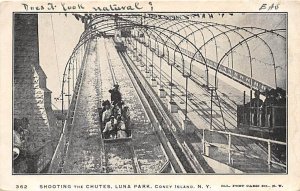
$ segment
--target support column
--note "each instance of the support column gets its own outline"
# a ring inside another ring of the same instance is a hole
[[[170,87],[170,96],[169,109],[171,113],[177,113],[178,111],[178,106],[173,100],[173,64],[171,64],[171,80],[169,85]]]
[[[213,89],[212,88],[210,89],[211,93],[211,105],[210,120],[210,130],[214,129],[213,128],[212,124],[213,122]]]
[[[194,133],[194,128],[191,121],[188,117],[187,115],[188,113],[187,109],[188,105],[188,80],[190,76],[190,74],[185,74],[182,76],[186,78],[185,99],[186,97],[185,102],[185,107],[184,120],[182,122],[182,128],[185,133]]]
[[[162,71],[162,59],[163,55],[161,55],[160,58],[160,85],[159,94],[160,98],[166,98],[166,92],[163,87],[162,82],[162,73],[161,75]]]
[[[145,72],[146,78],[150,78],[150,72],[148,66],[148,51],[149,45],[146,45],[146,50],[145,65]]]
[[[154,75],[154,50],[150,50],[152,51],[152,58],[151,62],[152,60],[151,67],[151,86],[153,87],[157,87],[157,82]]]

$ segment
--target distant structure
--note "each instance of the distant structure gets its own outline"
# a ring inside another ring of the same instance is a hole
[[[38,30],[38,14],[14,14],[14,85],[13,89],[14,93],[14,111],[13,115],[15,123],[14,129],[26,129],[26,134],[22,143],[20,156],[14,161],[14,173],[34,173],[42,171],[50,160],[56,145],[58,131],[54,114],[51,107],[51,91],[46,86],[46,81],[47,77],[39,64],[39,53]],[[28,124],[21,123],[17,123],[17,120],[26,119]],[[23,126],[20,128],[15,126]],[[17,132],[21,134],[24,132]]]

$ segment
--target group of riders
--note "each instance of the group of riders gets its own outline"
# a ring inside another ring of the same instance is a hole
[[[251,111],[253,115],[253,117],[252,121],[253,125],[258,126],[258,125],[265,126],[267,125],[272,127],[273,126],[273,122],[272,117],[273,119],[271,107],[277,106],[282,107],[286,105],[286,95],[285,91],[281,88],[277,88],[275,89],[267,90],[265,93],[266,98],[263,102],[260,98],[260,93],[259,91],[255,91],[255,97],[248,102],[245,106],[247,107],[245,108],[252,108]],[[282,115],[277,115],[277,118],[281,117],[285,117],[285,114],[280,114]],[[250,118],[248,116],[248,124]]]
[[[119,89],[119,85],[115,84],[113,88],[108,91],[111,95],[111,101],[107,100],[102,103],[102,108],[100,112],[100,119],[102,124],[101,126],[101,130],[105,139],[110,139],[125,138],[130,136],[131,131],[129,130],[130,120],[129,110],[128,106],[126,106],[122,100],[122,96]]]

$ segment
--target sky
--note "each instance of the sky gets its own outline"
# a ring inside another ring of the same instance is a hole
[[[51,14],[45,14],[39,14],[39,44],[40,64],[45,73],[47,77],[47,86],[52,92],[52,99],[53,109],[58,109],[54,107],[58,107],[60,110],[60,102],[53,99],[56,97],[59,97],[61,89],[61,84],[63,73],[64,68],[66,64],[84,29],[83,25],[80,21],[76,20],[74,16],[70,14],[65,15],[61,13]]]

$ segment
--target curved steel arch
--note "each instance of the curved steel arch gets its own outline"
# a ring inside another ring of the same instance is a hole
[[[175,23],[172,24],[166,27],[166,29],[170,29],[168,28],[172,27],[177,24],[176,22],[174,21],[176,20],[172,21],[174,20],[170,21]],[[158,25],[160,27],[164,24],[166,24],[162,18],[161,21],[162,23]],[[155,19],[151,18],[149,19],[151,19],[155,21],[157,21]],[[152,24],[154,26],[157,26],[155,25],[159,22],[155,23],[154,25]],[[178,31],[176,32],[180,31],[182,29],[178,30],[178,27],[177,29]],[[173,36],[172,34],[171,36]],[[185,32],[186,34],[186,31]]]
[[[194,46],[195,49],[197,49],[197,47],[191,42],[188,39],[185,39],[187,42],[191,43]],[[172,37],[175,34],[179,35],[179,34],[176,33],[173,33]],[[93,23],[95,25],[95,24],[98,24],[99,22]],[[180,35],[181,36],[181,38],[185,38],[182,35]],[[167,41],[171,39],[169,37]],[[134,22],[130,20],[130,22]],[[162,29],[165,29],[165,28],[162,28]],[[176,48],[179,48],[176,46]],[[163,24],[166,23],[164,22]],[[176,45],[178,44],[175,43]],[[155,26],[157,28],[157,26]],[[170,32],[170,30],[168,30]],[[125,20],[127,21],[126,19]],[[163,43],[166,44],[166,43]],[[124,20],[124,19],[123,19]],[[106,24],[107,25],[107,24]],[[167,29],[166,29],[167,30]],[[173,31],[172,32],[173,32]],[[161,32],[160,33],[161,33]],[[213,33],[212,33],[213,34]],[[181,52],[181,51],[180,51]],[[182,54],[182,53],[181,53]],[[203,56],[202,56],[203,57]],[[184,61],[184,60],[183,61]]]
[[[155,22],[153,21],[158,21],[154,23],[151,23],[152,26],[154,24],[155,25],[159,23],[164,22],[164,20],[162,19],[156,19],[147,17],[149,18],[147,19],[151,19],[153,20],[149,20],[151,21],[147,23],[150,23],[152,21]]]
[[[172,34],[174,34],[184,39],[190,43],[199,53],[203,59],[206,65],[207,65],[206,61],[203,56],[202,54],[198,49],[191,41],[180,34],[176,33],[175,32],[161,27],[155,26],[142,25],[147,28],[153,28],[157,29],[158,28],[162,30],[164,30]],[[177,45],[176,50],[178,47]],[[125,18],[124,20],[126,20]],[[130,20],[129,22],[131,22]],[[191,75],[191,72],[190,73]]]
[[[174,51],[174,59],[175,61],[175,56],[176,52],[180,53],[181,56],[184,63],[184,61],[183,54],[181,50],[177,44],[171,39],[171,40],[176,47],[176,49]],[[147,27],[143,26],[145,25],[133,24],[129,24],[131,25],[124,26],[124,25],[121,27],[120,28],[137,27],[137,26],[141,28],[147,29],[148,30],[152,28],[150,27],[151,28]],[[110,28],[110,26],[106,24],[107,25],[103,25],[106,26],[100,29]],[[98,28],[97,26],[94,30],[93,28],[94,31],[90,31],[88,32],[93,32],[99,29]],[[169,39],[170,37],[167,35],[163,33],[161,33]],[[102,32],[107,32],[112,30],[116,30],[115,29],[111,29],[109,30],[104,31]],[[165,47],[166,43],[161,37],[162,42],[163,41]],[[154,32],[157,34],[155,30],[151,30]],[[155,40],[157,44],[157,37]],[[98,23],[94,23],[95,26]],[[116,24],[110,24],[113,26]],[[150,37],[149,34],[148,36]],[[154,36],[153,34],[152,36]]]
[[[184,27],[188,27],[191,31],[192,33],[193,31],[190,26],[195,26],[193,27],[198,28],[196,26],[192,24],[187,24],[189,25],[185,25]],[[205,38],[203,33],[200,29],[200,31],[202,38],[203,42],[205,42]],[[206,46],[204,49],[205,59],[206,57]],[[196,44],[195,35],[193,35],[194,39],[194,44]],[[203,26],[202,28],[204,28]],[[178,30],[177,32],[179,32]]]
[[[202,22],[190,20],[184,20],[187,21],[199,23],[211,23],[216,24],[220,26],[225,25],[225,24],[218,24],[220,23],[210,22]],[[266,29],[258,27],[248,27],[251,28],[255,29],[264,30],[265,32]],[[286,38],[278,33],[275,33],[275,32],[271,30],[268,32],[272,32],[279,36],[283,38]],[[226,24],[226,25],[227,26],[236,27],[238,26],[230,25]],[[150,17],[148,17],[151,19],[154,19]],[[166,19],[165,19],[167,21],[171,21]]]
[[[270,53],[271,57],[274,67],[275,68],[276,66],[274,57],[273,52],[271,48],[268,44],[268,43],[264,42],[266,41],[264,40],[258,36],[257,38],[258,38],[265,44],[268,49]],[[236,30],[243,30],[243,28],[233,28],[235,29],[231,29],[227,31],[222,32],[225,34],[226,33],[232,32],[236,32]],[[249,62],[252,62],[252,57],[250,48],[246,40],[246,44],[249,52],[249,58],[251,61]],[[200,47],[200,49],[206,44],[213,39],[209,39],[205,44]],[[277,84],[276,79],[276,71],[274,68],[275,74],[275,84]],[[255,35],[254,33],[250,32],[248,33],[252,33],[250,34]],[[222,34],[222,33],[221,33],[216,36],[217,37]],[[251,76],[250,76],[252,79],[252,72],[251,70]],[[243,27],[246,28],[252,28],[250,27]],[[245,39],[242,35],[243,40]],[[232,54],[232,50],[230,53]],[[241,40],[240,42],[242,42]],[[252,68],[252,65],[251,66]]]
[[[189,41],[188,42],[196,49],[195,56],[198,52],[204,61],[204,65],[205,64],[207,70],[208,70],[208,66],[206,60],[203,56],[203,55],[199,49],[187,38],[181,35],[182,34],[174,33],[174,32],[164,28],[160,28],[159,26],[160,29],[165,30],[166,30],[172,34],[176,35],[181,37],[182,39],[179,44],[180,44],[184,41],[183,40]],[[156,26],[152,26],[156,28],[158,27]],[[190,65],[192,62],[191,60],[191,62]],[[191,66],[190,69],[191,70]],[[191,71],[190,72],[191,75]]]
[[[215,26],[208,25],[211,24],[213,22],[204,22],[200,24],[206,23],[205,24],[209,26],[206,27],[213,27],[217,29],[218,30],[222,30],[217,27],[219,27],[230,28],[227,26],[235,27],[235,31],[234,29],[229,29],[231,30],[221,32],[221,33],[214,37],[216,38],[222,34],[224,34],[228,33],[228,31],[230,31],[234,32],[242,36],[244,36],[237,32],[237,30],[243,30],[249,32],[247,33],[252,33],[248,30],[245,29],[247,28],[241,28],[234,26],[230,25],[226,25],[216,24]],[[273,55],[272,50],[268,44],[262,39],[258,36],[268,48],[270,51],[271,55],[274,65],[274,67],[276,67],[275,60]],[[274,34],[283,38],[284,38],[283,36],[275,32],[273,31],[275,30],[267,30],[268,33],[273,34]],[[166,29],[161,27],[162,28],[159,32],[160,34],[162,31],[166,31],[170,32],[172,36],[177,35],[179,34],[175,34]],[[191,61],[191,65],[194,60],[195,55],[199,52],[196,51]],[[251,29],[255,29],[266,30],[264,29],[263,29],[255,27],[248,27]],[[176,23],[172,23],[172,26],[184,22],[182,21]],[[156,45],[157,47],[157,38],[155,35],[151,35],[155,38]],[[210,40],[206,41],[205,45],[206,44],[213,39],[211,38]],[[166,43],[163,43],[163,48],[165,48]],[[147,20],[147,21],[149,24],[151,20]],[[183,27],[177,31],[183,30],[181,29],[185,27]],[[165,42],[161,37],[160,39],[164,42]],[[191,31],[193,30],[189,27],[189,28]],[[168,38],[167,41],[171,39],[169,38]],[[202,50],[203,46],[203,44],[201,48]],[[231,53],[232,56],[232,50],[230,53]],[[192,25],[194,24],[190,24],[188,25]],[[195,27],[199,29],[199,28],[195,26]],[[151,29],[151,33],[153,33],[152,31]],[[192,44],[194,43],[189,42]],[[187,25],[184,26],[187,27]],[[170,28],[170,26],[167,27]],[[180,40],[183,41],[183,40],[184,39]],[[195,30],[194,33],[196,32]],[[182,36],[181,33],[180,35]],[[229,38],[228,35],[227,37]],[[179,45],[178,42],[177,44]],[[178,48],[177,46],[176,49]],[[185,38],[184,40],[186,40]],[[246,42],[247,44],[247,41]],[[203,55],[202,56],[203,58]],[[275,72],[276,74],[276,71]]]
[[[206,55],[206,46],[205,46],[207,41],[205,41],[203,33],[201,29],[206,28],[212,33],[212,32],[209,28],[209,27],[213,27],[214,28],[222,33],[223,31],[217,28],[216,26],[219,26],[219,24],[215,25],[209,25],[206,23],[199,23],[204,27],[198,28],[199,27],[195,25],[195,24],[190,22],[190,24],[188,24],[193,26],[198,30],[196,31],[200,31],[201,34],[203,39],[203,46],[202,46],[199,48],[202,49],[202,47],[204,47],[205,55]],[[216,60],[218,60],[217,51],[217,47],[218,49],[216,42],[216,36],[212,35],[214,36],[210,39],[214,39],[215,40],[216,54]],[[228,41],[230,49],[231,47],[232,49],[232,44],[230,39],[226,33],[225,35]],[[231,52],[231,60],[233,66],[233,55]],[[190,64],[191,64],[191,67],[194,60],[194,55],[193,57]],[[195,39],[195,34],[193,31],[188,35],[193,34],[193,35]],[[207,76],[207,83],[209,86],[209,79]],[[206,75],[208,76],[208,71],[206,71],[207,73]],[[205,56],[206,60],[208,58]],[[206,24],[206,26],[203,25]]]
[[[176,31],[179,32],[181,30],[186,28],[187,26],[192,32],[192,30],[189,26],[191,25],[195,27],[197,28],[199,28],[194,25],[195,24],[190,24],[190,25],[188,25],[184,27],[183,26],[180,30]],[[173,25],[179,24],[183,22],[186,22],[188,20],[181,20],[183,21],[179,21]],[[211,34],[214,35],[211,30],[208,29]],[[204,40],[204,36],[202,32],[202,30],[201,33]],[[203,29],[205,28],[209,28],[207,27],[203,27]],[[167,29],[170,27],[165,28]],[[187,37],[190,35],[185,36]],[[173,33],[172,36],[174,35]],[[175,20],[174,21],[175,23]],[[195,43],[195,40],[194,41]]]
[[[258,37],[267,47],[269,51],[273,62],[275,75],[275,84],[277,84],[276,75],[276,66],[274,57],[272,49],[270,47],[262,38]],[[252,34],[255,34],[251,32],[245,29],[245,28],[249,28],[252,29],[256,27],[241,27],[231,26],[235,28],[235,30],[231,30],[223,32],[222,33],[217,35],[216,37],[222,34],[225,34],[228,32],[232,32],[231,31],[236,33],[242,37],[244,39],[243,35],[242,35],[236,31],[236,30],[240,29]],[[246,43],[247,45],[248,51],[250,62],[252,61],[251,50],[250,51],[248,43]],[[229,28],[229,27],[225,25],[217,24],[217,26],[222,27],[224,27]],[[274,35],[278,36],[278,33],[274,33],[273,31],[268,31],[272,33],[269,34],[276,34]],[[215,24],[216,23],[210,22],[204,22],[207,23],[211,23]],[[233,59],[232,52],[231,53],[231,59]],[[209,41],[210,41],[214,38],[212,37]],[[202,50],[203,45],[200,47]],[[252,71],[251,73],[251,79],[252,77]],[[265,30],[265,29],[260,29],[262,30],[266,31]],[[207,41],[205,44],[206,44],[209,42]],[[214,24],[214,28],[216,28]],[[227,37],[228,39],[228,36],[226,35]],[[198,21],[197,23],[199,23]],[[259,29],[261,28],[257,28]]]
[[[187,32],[185,27],[180,28],[178,27],[179,23],[179,20],[177,23],[176,20],[172,20],[173,24],[171,25],[166,26],[165,29],[168,29],[172,27],[173,29],[174,25],[177,29],[178,30],[174,33],[177,33],[181,30],[183,29],[186,36],[187,36]],[[188,49],[188,44],[186,41],[186,43]],[[173,36],[175,35],[171,35],[171,37]]]
[[[75,54],[77,53],[78,49],[82,47],[83,44],[90,40],[90,38],[87,39],[82,42],[81,40],[80,40],[75,47],[72,52],[71,55],[68,60],[67,63],[64,68],[63,77],[61,86],[62,106],[62,114],[65,114],[63,113],[64,111],[64,89],[65,81],[67,81],[66,78],[68,78],[67,73],[66,75],[67,69],[68,68],[69,68],[68,73],[69,76],[71,64],[73,64],[75,63],[72,63],[72,59],[73,59]],[[64,126],[64,121],[65,123],[64,119],[62,123]],[[76,77],[77,79],[77,76]],[[69,105],[69,102],[68,103]]]
[[[171,20],[169,21],[174,22],[176,23],[173,23],[173,24],[166,27],[166,29],[168,29],[173,26],[176,25],[180,24],[187,21],[188,20],[184,20],[178,21],[176,22],[176,20]],[[177,26],[177,31],[175,32],[179,32],[181,30],[185,30],[185,34],[186,32],[185,28],[188,26],[181,27],[183,28],[178,29],[177,25],[176,28]],[[194,45],[196,41],[195,39],[195,35],[194,37]],[[155,22],[156,20],[152,18],[148,18],[154,20]],[[189,26],[188,28],[192,31],[192,30]],[[164,23],[163,23],[158,26],[161,26],[162,24],[166,24]],[[204,39],[204,35],[202,34],[203,39]],[[175,34],[170,35],[172,36]],[[164,20],[163,18],[162,20]],[[166,22],[166,19],[165,20]],[[206,51],[205,52],[206,54]]]
[[[200,31],[203,39],[204,44],[205,43],[204,34],[203,36],[202,29],[203,29],[207,28],[207,30],[211,33],[213,37],[210,39],[214,39],[215,43],[216,51],[216,57],[218,61],[217,51],[218,53],[217,48],[217,46],[216,39],[213,32],[209,29],[209,27],[212,27],[220,31],[221,30],[216,27],[217,26],[221,26],[220,24],[216,23],[213,24],[215,25],[210,25],[206,23],[208,22],[195,22],[191,21],[189,22],[191,23],[187,25],[183,28],[188,27],[192,32],[190,34],[185,37],[187,37],[193,34],[198,31]],[[229,39],[228,35],[224,34],[226,37],[229,43],[230,48],[232,47],[230,37]],[[193,26],[198,29],[196,31],[192,31],[190,28],[189,26]],[[196,24],[200,23],[203,27],[199,28],[198,27]],[[206,47],[204,47],[205,51],[205,56],[206,54]],[[183,20],[182,22],[184,21],[189,21],[189,20]],[[243,37],[242,35],[238,33],[241,37]],[[202,25],[204,24],[208,25],[206,26]],[[193,61],[192,59],[191,63],[191,65]],[[181,22],[177,22],[177,23],[181,23]],[[231,56],[232,58],[233,60],[233,56]],[[194,37],[195,39],[195,36]]]
[[[245,37],[236,31],[240,29],[253,34],[253,33],[248,30],[246,30],[246,27],[241,28],[236,26],[231,26],[235,28],[235,31],[234,29],[230,29],[229,31],[222,32],[216,36],[215,37],[222,35],[220,34],[224,34],[226,35],[229,42],[231,44],[229,37],[225,34],[228,33],[230,31],[234,32],[240,36],[243,38],[241,39],[245,39]],[[276,65],[275,60],[272,49],[271,48],[265,41],[264,39],[263,39],[258,36],[261,41],[266,45],[270,53],[274,67],[275,77],[275,84],[277,84],[276,75]],[[252,60],[251,51],[247,41],[246,41],[249,57],[249,61],[251,69],[251,78],[253,78],[252,64]],[[208,25],[211,23],[215,24],[213,27],[219,30],[221,30],[216,27],[220,27],[229,28],[229,27],[224,25],[218,24],[211,22],[204,22],[200,23],[203,25],[203,23],[208,24],[206,25],[210,26],[212,25]],[[272,29],[271,31],[267,31],[271,33],[269,34],[274,34],[283,38],[284,38],[283,36],[277,33],[275,33]],[[248,27],[251,29],[258,29],[266,31],[265,30],[258,27]],[[204,44],[206,44],[213,39],[215,38],[213,37]],[[233,62],[233,57],[232,52],[231,50],[231,59]],[[176,25],[176,23],[171,24],[174,25]],[[194,59],[192,59],[191,63],[192,63]],[[232,45],[229,46],[231,47],[230,50],[232,47]],[[203,46],[204,45],[202,45],[201,50]],[[195,57],[195,53],[194,56],[192,57]],[[200,22],[195,22],[198,23]],[[181,22],[183,22],[182,20]],[[192,22],[191,20],[190,22]],[[180,23],[179,21],[178,23]],[[192,25],[191,23],[190,25]]]
[[[220,64],[223,59],[227,56],[229,52],[231,52],[235,49],[240,46],[247,41],[248,41],[254,38],[265,34],[269,32],[271,32],[266,30],[260,33],[255,34],[247,38],[242,41],[241,41],[233,47],[233,48],[226,52],[219,62],[218,62],[216,70],[215,79],[215,83],[218,81],[216,81],[217,79],[217,75]],[[275,31],[281,31],[286,29],[275,29]],[[251,82],[250,86],[252,86],[252,79]]]
[[[179,23],[190,21],[190,24],[189,24],[184,27],[183,26],[181,30],[186,28],[188,27],[192,32],[188,35],[185,36],[187,37],[193,34],[197,31],[200,31],[203,39],[204,39],[204,36],[202,32],[202,29],[206,29],[210,32],[214,39],[214,34],[209,28],[209,27],[213,27],[214,28],[218,30],[221,30],[217,28],[214,26],[217,25],[217,26],[221,24],[215,23],[214,23],[215,25],[210,25],[209,25],[205,22],[193,22],[189,20],[182,20],[172,25],[181,24]],[[215,40],[216,54],[216,58],[218,61],[218,56],[217,43],[215,38],[214,41]],[[194,31],[189,27],[192,26],[193,26],[199,30]],[[203,27],[201,28],[197,28],[199,27],[195,25],[197,24],[201,24]],[[231,47],[231,43],[229,37],[225,34],[229,42],[229,43]],[[206,47],[205,49],[205,56],[206,54]],[[204,24],[208,25],[207,26],[202,25]],[[177,33],[179,31],[178,29]],[[205,40],[202,41],[205,42]],[[195,35],[194,38],[195,40]]]
[[[216,28],[217,30],[221,30],[216,27],[216,26],[223,27],[229,28],[227,27],[230,26],[231,26],[237,29],[237,30],[240,29],[252,34],[255,34],[253,33],[248,30],[246,30],[246,28],[255,29],[265,30],[264,31],[266,30],[261,28],[255,27],[239,27],[231,25],[225,25],[212,22],[202,22],[192,21],[188,21],[191,22],[198,23],[203,25],[203,23],[207,24],[208,25],[208,23],[211,23],[215,25],[209,25],[210,26]],[[263,39],[259,37],[262,41],[268,48],[271,54],[272,56],[273,54],[272,49],[270,47]],[[236,31],[232,30],[229,31],[232,31],[236,33],[244,39],[243,35],[242,35]],[[273,33],[275,32],[271,31],[270,30],[271,34],[276,34],[278,36],[282,36],[280,37],[284,38],[283,36],[278,34],[279,33]],[[274,66],[275,68],[275,61],[273,56],[272,57]],[[224,33],[227,37],[229,41],[230,41],[229,37],[225,34],[227,33],[222,32],[223,35]],[[202,28],[200,29],[196,26],[194,25],[194,26],[199,29],[196,31],[200,30],[200,32]],[[219,35],[220,34],[216,35],[219,36]],[[189,24],[192,25],[194,24]],[[196,32],[195,30],[194,33]],[[212,37],[211,39],[213,39]]]
[[[209,26],[204,26],[200,29],[204,29],[205,27],[212,35],[214,39],[214,33],[208,28],[211,26],[207,25]],[[215,39],[216,54],[216,58],[218,57],[217,54],[218,56],[217,51],[218,53],[217,48],[217,43],[215,38],[214,41]],[[192,63],[194,58],[193,57],[190,63],[190,71],[191,69]],[[193,32],[188,35],[186,35],[186,37],[191,36],[189,35],[194,34],[194,32]],[[196,24],[189,24],[192,25],[197,28],[199,29],[199,28],[194,25]],[[181,44],[181,42],[184,42],[182,41],[187,39],[182,39],[179,44]],[[206,64],[206,70],[208,73],[208,68]],[[204,38],[202,31],[201,33],[203,38]],[[170,36],[172,36],[176,33],[174,33]],[[206,48],[205,50],[205,56],[206,54]],[[207,86],[209,83],[207,80]],[[198,50],[196,53],[197,55]],[[202,22],[201,24],[203,25]],[[218,25],[220,24],[215,24]],[[176,22],[175,24],[177,24]],[[185,28],[184,26],[183,28]],[[204,58],[203,60],[205,60]],[[208,80],[208,78],[206,79]],[[231,46],[231,43],[230,44]],[[197,51],[197,48],[196,49]]]
[[[193,26],[196,28],[197,28],[197,30],[193,32],[188,35],[189,37],[192,34],[195,34],[196,31],[200,31],[203,37],[202,29],[205,28],[210,31],[212,35],[213,35],[211,39],[214,39],[215,43],[216,51],[216,60],[218,60],[217,48],[218,48],[216,40],[216,36],[214,34],[209,28],[210,27],[216,28],[215,29],[220,31],[221,33],[224,32],[216,27],[217,26],[221,25],[216,23],[215,25],[209,25],[207,23],[203,22],[196,22],[200,24],[204,27],[200,28],[199,28],[194,24],[190,24]],[[230,39],[227,34],[224,34],[226,37],[228,41],[230,48],[232,48],[231,40]],[[191,65],[194,60],[194,58],[193,56],[191,63]],[[202,42],[204,43],[204,48],[207,41]],[[206,26],[202,25],[205,24],[208,26]],[[199,49],[202,49],[203,45],[202,47]],[[192,35],[194,36],[196,35]]]
[[[101,21],[99,22],[93,23],[93,25],[89,26],[92,28],[92,26],[95,26],[96,24],[98,27],[94,28],[92,29],[97,31],[98,30],[100,30],[98,28],[100,27],[98,25],[99,25],[99,23],[103,22]],[[115,26],[115,23],[111,24],[110,25],[106,23],[106,24],[101,25],[100,28],[102,26],[107,26],[103,28],[101,29],[107,28],[111,26]],[[157,44],[157,36],[156,38],[153,34],[153,37],[155,37],[155,41]],[[159,36],[161,38],[162,42],[164,40]],[[108,30],[106,31],[104,32],[106,32],[110,31]],[[116,29],[111,29],[114,30]],[[149,34],[148,36],[150,37]],[[134,26],[133,24],[132,26]]]
[[[277,77],[276,70],[276,65],[273,51],[272,50],[268,43],[262,38],[258,36],[258,37],[267,47],[271,55],[272,60],[274,67],[274,76],[275,74],[274,78],[276,87],[277,87],[277,79],[276,75]],[[246,30],[244,26],[243,28],[240,28],[243,30],[253,35],[254,35],[254,33],[249,31],[250,30]],[[230,29],[227,25],[224,25],[224,27],[226,27]],[[234,27],[237,29],[238,29],[238,27]],[[250,27],[250,29],[254,29],[252,28]],[[275,34],[278,36],[276,32]]]
[[[203,45],[200,47],[199,48],[199,49],[203,49],[201,48],[206,46],[205,45],[209,43],[209,42],[213,40],[216,41],[216,39],[218,36],[225,35],[229,43],[230,49],[232,48],[231,40],[230,39],[226,33],[230,31],[223,31],[219,29],[216,27],[214,26],[222,26],[218,24],[213,26],[211,27],[213,27],[220,31],[220,33],[215,36],[211,37],[209,40],[205,41]],[[251,72],[251,79],[252,77],[252,62],[251,51],[249,46],[247,42],[246,44],[247,48],[249,57]],[[238,34],[243,39],[245,39],[241,34],[236,32],[237,31],[232,31]],[[197,53],[195,53],[192,58],[192,60],[191,65],[192,63]],[[233,55],[231,51],[231,59],[233,63]],[[196,32],[200,29],[197,30],[193,32]],[[218,63],[218,58],[217,61]],[[209,26],[211,26],[210,24]]]
[[[183,29],[184,29],[185,33],[186,36],[184,37],[188,38],[189,34],[188,36],[185,29],[187,28],[191,30],[191,33],[193,33],[193,31],[190,26],[195,26],[193,27],[198,28],[193,24],[189,25],[186,25],[177,30],[176,33]],[[182,22],[178,22],[174,24],[177,25],[181,25],[182,27],[181,23],[186,22],[186,20],[182,20]],[[212,31],[206,27],[204,26],[201,28],[207,28],[208,31],[213,35],[214,35]],[[192,70],[191,67],[192,69],[192,65],[193,59],[190,63],[190,70]],[[207,85],[209,84],[208,77],[208,73],[207,76]],[[183,42],[184,39],[182,39],[179,43],[178,45],[182,43],[180,42]],[[202,30],[201,33],[204,40],[204,36],[202,32]],[[194,44],[195,42],[195,35],[193,35],[194,39]],[[206,72],[208,72],[208,68],[206,68]],[[216,48],[217,48],[216,44],[216,40],[215,43]],[[205,51],[205,56],[206,54],[206,49]],[[172,37],[174,34],[171,35],[171,36]],[[168,26],[167,29],[169,28]],[[196,46],[195,43],[194,45]],[[183,67],[184,69],[184,64]],[[188,47],[187,48],[188,50]],[[217,49],[216,50],[217,52]],[[190,72],[191,74],[191,71]]]
[[[98,29],[99,28],[87,28],[82,35],[81,38],[85,38],[85,36],[91,34],[91,33],[96,31],[97,33]],[[111,27],[111,26],[115,26],[115,23],[114,23],[110,25],[107,23],[99,26],[104,26],[105,25]],[[93,26],[100,24],[98,23],[102,23],[102,22],[98,22],[92,25]]]
[[[150,49],[152,53],[152,61],[153,59],[153,54],[154,52],[157,53],[151,49],[152,47],[151,42],[150,38],[151,39],[150,35],[148,34],[146,30],[145,30],[147,35],[148,37],[148,44],[150,40],[150,47],[151,47]],[[157,46],[158,47],[158,51],[157,55],[160,56],[158,55],[159,53],[159,48],[158,43],[157,36],[153,35],[152,34],[152,32],[151,32],[151,36],[152,36],[155,38],[155,50]],[[164,42],[163,38],[160,36],[158,36],[161,40],[163,42]],[[143,45],[142,44],[139,40],[139,38],[134,39]],[[163,45],[163,53],[164,51],[165,45]],[[142,30],[137,31],[139,32]],[[144,35],[145,33],[145,32],[143,33]]]
[[[121,28],[125,28],[134,26],[137,27],[144,29],[145,31],[150,30],[151,30],[157,34],[156,31],[151,29],[152,28],[147,28],[143,25],[130,25],[126,26],[119,27]],[[177,52],[181,54],[183,60],[183,54],[178,45],[171,39],[171,40],[176,47],[175,51],[174,49],[174,55],[175,53],[176,52]],[[169,36],[163,33],[160,34],[162,34],[168,38],[170,38]],[[163,39],[163,38],[160,39],[163,41],[165,47],[166,44],[164,40]],[[115,29],[111,29],[109,30],[104,31],[107,32],[112,30],[116,30]],[[150,36],[147,32],[146,34],[150,37]],[[157,43],[157,38],[155,40]],[[151,36],[155,37],[154,35]]]
[[[242,35],[236,31],[240,29],[249,33],[253,35],[254,33],[246,29],[247,28],[261,30],[265,31],[267,29],[264,29],[256,27],[239,27],[231,25],[229,25],[219,24],[218,27],[222,27],[230,29],[228,26],[233,27],[237,30],[229,30],[233,32],[234,32],[239,35],[244,39],[243,35]],[[274,73],[275,77],[274,78],[276,86],[277,86],[276,67],[276,65],[274,55],[272,50],[268,43],[263,39],[260,37],[258,37],[267,47],[270,53],[274,68]],[[275,31],[269,30],[270,34],[275,34],[273,35],[279,36],[285,39],[286,38],[281,35],[278,35],[280,34],[273,32]],[[204,22],[206,23],[210,23],[215,24],[214,22]],[[192,22],[194,21],[189,21]],[[231,54],[232,56],[232,53]]]
[[[144,25],[142,26],[150,29],[151,28],[156,28],[154,29],[160,28],[158,29],[164,30],[172,34],[174,34],[180,37],[185,39],[187,41],[197,50],[197,48],[191,41],[180,34],[176,33],[175,32],[161,27],[156,26],[152,26]],[[202,54],[199,50],[199,52],[203,59],[204,59]],[[207,64],[206,61],[205,62],[204,60],[205,64]],[[138,26],[140,25],[135,25]],[[124,20],[126,20],[125,18]]]
[[[229,41],[230,47],[232,47],[231,45],[231,41],[227,34],[226,33],[223,33],[225,32],[221,30],[216,27],[217,26],[221,26],[220,24],[216,23],[213,24],[215,25],[208,25],[201,28],[198,28],[196,25],[192,24],[190,25],[193,25],[198,29],[194,31],[187,36],[189,36],[193,34],[194,34],[199,31],[201,32],[202,29],[206,28],[213,34],[213,35],[212,39],[211,37],[209,41],[214,40],[215,40],[215,45],[217,49],[216,41],[216,37],[220,35],[224,35],[226,36],[228,41]],[[214,35],[210,29],[208,29],[209,27],[213,27],[217,30],[221,31],[221,33],[217,34],[217,36]],[[201,47],[202,50],[202,47],[206,45],[207,44],[206,42],[208,41],[204,41],[204,43]],[[203,25],[204,24],[208,24],[204,22],[196,22],[198,23]],[[242,38],[244,37],[238,33]]]

